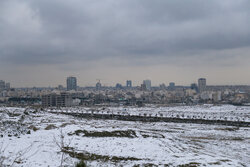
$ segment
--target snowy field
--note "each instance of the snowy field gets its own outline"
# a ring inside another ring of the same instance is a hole
[[[186,118],[195,119],[214,120],[235,121],[250,122],[250,106],[242,106],[224,105],[220,106],[208,105],[186,106],[168,107],[158,107],[151,105],[153,106],[137,108],[133,107],[110,107],[88,108],[84,107],[74,108],[49,109],[48,112],[55,113],[86,113],[103,114],[107,114],[112,115],[110,114],[123,115],[130,115],[130,116],[134,115],[138,116],[155,117],[180,118],[188,119]]]
[[[248,166],[250,163],[250,127],[239,127],[216,125],[207,125],[180,123],[169,123],[159,122],[153,123],[107,120],[100,120],[77,118],[66,115],[51,113],[52,110],[38,111],[32,109],[16,108],[2,108],[0,110],[0,165],[6,165],[32,167],[36,166],[53,167],[62,165],[65,166],[74,166],[80,159],[84,159],[88,166],[185,166]],[[157,107],[131,108],[94,108],[95,111],[108,113],[112,112],[128,114],[156,114],[171,115],[184,114],[184,116],[201,115],[217,117],[226,117],[234,119],[240,119],[248,122],[250,114],[250,107],[238,107],[229,105],[219,106],[204,105],[202,106]],[[69,109],[62,109],[66,112],[89,112],[94,110],[90,108],[67,108]],[[62,154],[62,144],[65,148]]]

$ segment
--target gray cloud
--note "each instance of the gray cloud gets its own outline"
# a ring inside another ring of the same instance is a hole
[[[0,64],[10,64],[19,66],[48,65],[65,65],[64,69],[72,69],[71,65],[77,62],[76,69],[81,69],[81,65],[87,64],[91,62],[106,60],[119,59],[122,65],[128,67],[132,65],[147,66],[165,63],[173,63],[177,66],[184,63],[188,59],[192,60],[201,59],[200,63],[206,64],[210,56],[213,60],[216,54],[218,60],[229,59],[241,59],[248,54],[240,52],[241,48],[249,48],[250,44],[250,24],[249,20],[250,16],[250,2],[247,0],[224,0],[220,1],[216,0],[205,1],[193,0],[186,1],[180,0],[145,0],[141,1],[137,0],[128,0],[124,1],[114,0],[104,0],[100,1],[92,0],[74,0],[70,1],[62,0],[1,0],[0,5]],[[233,54],[227,52],[231,49],[239,51]],[[215,60],[209,63],[219,63]]]

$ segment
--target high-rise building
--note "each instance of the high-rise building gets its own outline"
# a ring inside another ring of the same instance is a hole
[[[202,92],[206,90],[206,79],[204,78],[199,78],[198,81],[198,91],[201,92]]]
[[[121,84],[119,83],[116,84],[116,89],[122,89],[123,88]]]
[[[8,90],[10,90],[10,83],[6,83],[5,85],[5,89]]]
[[[144,86],[145,84],[146,90],[150,90],[151,88],[151,80],[144,80],[143,82]]]
[[[75,90],[76,92],[77,88],[77,78],[75,77],[71,77],[73,76],[67,78],[67,89],[68,91],[73,90]]]
[[[169,87],[175,87],[175,83],[174,82],[170,82],[169,85]]]
[[[146,91],[146,85],[145,84],[141,84],[141,87],[140,87],[142,91]]]
[[[96,89],[99,90],[100,90],[102,86],[100,80],[96,83]]]
[[[61,91],[62,90],[64,89],[63,86],[64,85],[58,85],[57,89]]]
[[[0,80],[0,81],[0,91],[5,89],[5,85],[6,87],[5,82],[6,81]]]
[[[163,83],[161,84],[159,85],[161,86],[159,86],[161,90],[165,90],[166,89],[166,85]]]
[[[174,90],[175,88],[175,83],[174,82],[170,82],[169,85],[169,87],[167,87],[171,90]]]
[[[198,91],[198,87],[196,83],[192,83],[190,87],[191,89],[196,91],[197,93]]]
[[[126,83],[126,87],[131,88],[132,86],[132,81],[131,80],[127,80]]]

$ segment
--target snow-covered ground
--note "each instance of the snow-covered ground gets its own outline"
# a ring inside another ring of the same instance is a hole
[[[158,107],[154,106],[137,108],[135,107],[115,107],[101,108],[103,107],[97,108],[88,108],[84,107],[78,108],[71,108],[51,109],[47,111],[49,112],[58,113],[62,112],[69,113],[86,113],[105,114],[109,114],[132,115],[151,116],[164,117],[168,117],[191,118],[195,119],[214,120],[222,120],[235,121],[250,122],[250,106],[242,106],[224,105],[220,106],[208,105],[197,105],[195,106],[187,106],[165,107]]]
[[[161,122],[153,123],[108,120],[82,119],[66,115],[51,113],[51,110],[47,111],[36,111],[31,109],[17,108],[1,108],[0,110],[0,164],[9,165],[14,162],[13,166],[23,166],[27,167],[40,166],[60,166],[62,160],[64,166],[73,166],[79,159],[73,158],[71,153],[75,152],[78,157],[84,155],[89,155],[84,157],[88,166],[134,166],[138,165],[177,166],[186,164],[200,166],[248,166],[250,163],[250,127],[236,127],[217,125],[206,125],[179,123],[165,123]],[[119,112],[132,114],[149,113],[155,114],[159,113],[168,114],[184,113],[186,115],[200,114],[225,115],[229,117],[237,117],[244,118],[245,121],[249,120],[250,111],[250,107],[237,107],[229,105],[219,106],[205,105],[201,106],[157,107],[131,108],[111,108],[105,109],[105,112]],[[62,153],[57,145],[61,145],[62,138],[69,151],[62,157]],[[87,112],[93,110],[89,108],[69,108],[64,110],[81,112],[84,110]],[[102,111],[102,108],[94,110]]]

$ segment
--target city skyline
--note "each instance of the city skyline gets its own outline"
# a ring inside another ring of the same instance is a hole
[[[132,80],[126,80],[122,82],[112,82],[115,84],[107,83],[103,83],[100,79],[96,79],[96,82],[92,84],[86,85],[79,85],[78,82],[78,78],[74,76],[70,75],[71,76],[66,77],[64,83],[59,83],[58,85],[52,86],[49,85],[45,86],[38,86],[34,85],[30,87],[18,87],[12,86],[12,84],[8,82],[5,83],[5,80],[0,80],[0,88],[1,86],[3,90],[6,85],[6,88],[10,89],[11,88],[31,88],[35,87],[40,88],[47,88],[51,87],[52,88],[56,88],[60,89],[64,88],[68,91],[73,90],[77,90],[77,88],[92,87],[117,87],[117,85],[119,85],[124,88],[137,87],[144,87],[145,85],[145,89],[150,90],[150,87],[163,87],[161,86],[172,88],[177,86],[191,87],[191,88],[195,85],[199,87],[196,88],[198,89],[205,89],[204,85],[211,86],[250,86],[249,84],[222,84],[207,84],[207,78],[197,78],[197,80],[189,83],[187,84],[180,84],[173,81],[169,82],[162,82],[158,84],[157,84],[153,81],[149,79],[148,78],[138,82],[138,84],[137,84]],[[197,88],[201,87],[198,85],[202,85],[203,88]],[[204,80],[201,82],[199,81]],[[99,84],[98,86],[96,85]],[[132,86],[127,86],[130,85]]]
[[[132,82],[132,87],[141,86],[141,83],[142,85],[144,80],[149,80],[152,82],[152,86],[155,87],[157,87],[161,85],[161,84],[165,84],[168,86],[171,82],[175,83],[176,86],[189,86],[194,83],[198,84],[198,78],[192,80],[188,80],[191,82],[178,80],[181,82],[177,82],[172,80],[166,79],[165,81],[161,80],[162,81],[158,82],[149,78],[145,78],[141,80],[137,80],[127,79],[119,81],[114,79],[113,81],[101,80],[100,79],[102,86],[112,87],[116,87],[115,86],[117,83],[122,85],[122,86],[126,87],[126,81],[129,80],[133,81]],[[6,83],[10,83],[12,88],[23,88],[28,87],[26,88],[39,87],[57,87],[61,85],[66,88],[67,88],[67,84],[65,81],[66,77],[59,80],[62,82],[58,83],[60,82],[53,84],[34,84],[34,85],[23,82],[20,84],[19,84],[2,79],[0,79],[1,80],[5,81]],[[97,82],[98,82],[97,79],[91,80],[93,81],[86,83],[80,82],[78,81],[85,80],[74,76],[75,77],[77,78],[77,86],[82,87],[95,87]],[[218,86],[229,85],[245,85],[249,86],[250,84],[250,83],[241,83],[230,81],[232,82],[227,82],[221,83],[211,82],[211,80],[210,79],[208,85]],[[69,76],[73,76],[74,75],[71,75]]]
[[[215,0],[207,1],[191,0],[187,2],[166,0],[152,1],[146,0],[142,2],[131,0],[124,1],[110,0],[99,1],[77,0],[72,1],[60,0],[51,1],[45,0],[34,1],[30,0],[0,0],[0,79],[11,83],[12,87],[45,87],[50,86],[54,87],[60,84],[65,84],[65,77],[72,75],[78,77],[78,85],[83,86],[95,85],[97,79],[101,79],[103,85],[112,86],[118,83],[125,84],[126,80],[132,80],[134,85],[140,85],[143,80],[150,79],[153,86],[174,81],[178,85],[189,85],[201,77],[208,78],[208,85],[250,85],[250,31],[249,27],[250,9],[250,2],[246,0],[225,0],[219,1]]]

